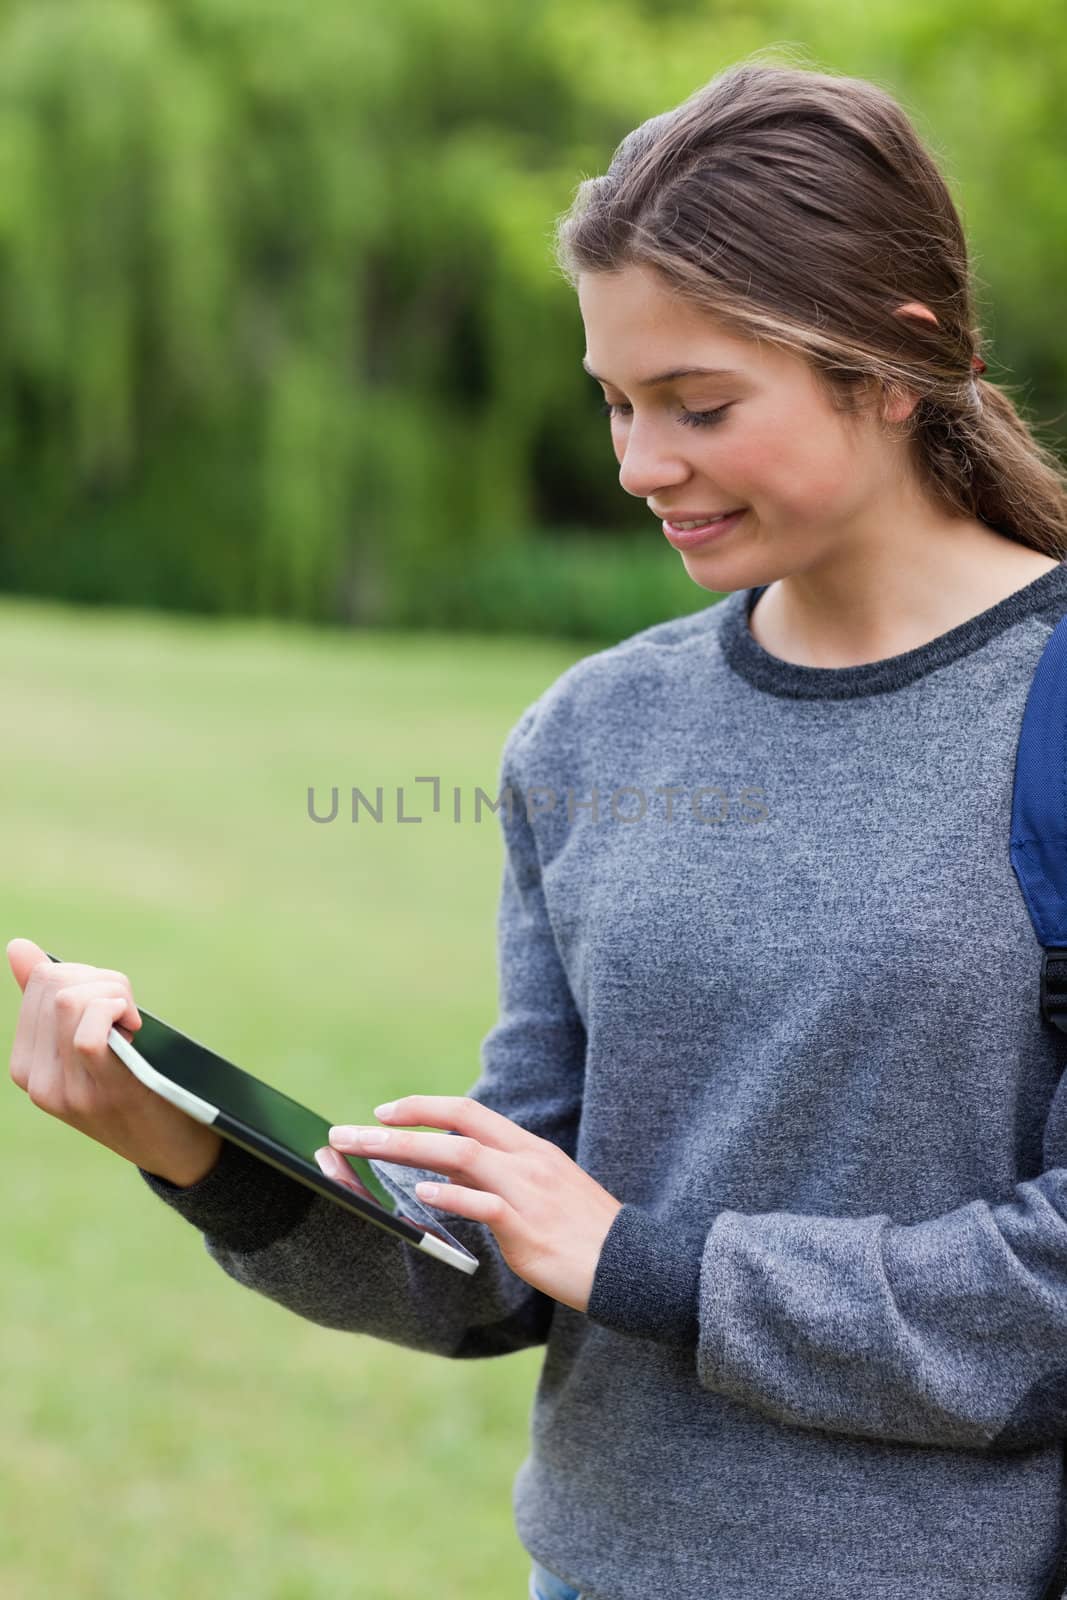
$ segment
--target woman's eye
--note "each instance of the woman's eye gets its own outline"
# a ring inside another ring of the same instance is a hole
[[[692,426],[706,426],[719,420],[728,409],[730,405],[724,405],[708,411],[693,412],[683,409],[678,418],[679,422]],[[605,402],[598,407],[601,414],[610,417],[630,412],[632,408],[626,404]]]

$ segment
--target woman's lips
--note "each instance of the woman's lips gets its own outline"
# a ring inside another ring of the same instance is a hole
[[[741,522],[746,513],[744,507],[723,518],[695,528],[680,528],[672,522],[665,519],[662,524],[664,535],[674,547],[683,549],[712,542],[723,537]],[[681,519],[687,521],[692,519]]]

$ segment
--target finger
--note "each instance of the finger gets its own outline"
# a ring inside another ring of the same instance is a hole
[[[76,1075],[76,1066],[86,1067],[84,1062],[71,1063],[65,1037],[69,1030],[72,1044],[88,1000],[105,998],[111,1005],[111,1016],[115,1019],[129,1019],[132,1002],[128,997],[128,985],[120,973],[113,979],[102,979],[80,984],[67,984],[51,996],[42,988],[35,973],[31,978],[20,1012],[11,1058],[10,1075],[17,1085],[29,1094],[34,1103],[50,1110],[64,1100],[70,1086],[65,1080]]]
[[[27,938],[17,937],[8,941],[6,951],[11,971],[20,988],[24,991],[31,976],[39,969],[38,977],[49,982],[69,983],[91,978],[106,978],[126,982],[126,975],[114,969],[108,969],[84,963],[53,962],[42,948]]]
[[[43,1052],[32,1064],[26,1087],[31,1103],[61,1119],[101,1109],[101,1096],[109,1087],[108,1072],[118,1073],[119,1067],[107,1047],[106,1040],[112,1022],[123,1015],[127,1002],[124,996],[111,994],[78,1001],[78,1021],[69,1041],[57,1036],[56,1046],[48,1056]]]
[[[324,1175],[346,1188],[375,1203],[380,1203],[365,1185],[351,1165],[333,1148],[326,1146],[314,1151],[315,1161]]]
[[[88,999],[72,1038],[72,1046],[81,1054],[103,1063],[109,1051],[108,1036],[113,1023],[121,1017],[126,1003],[125,996],[99,995]]]
[[[54,963],[45,957],[29,969],[17,1025],[15,1046],[21,1059],[28,1059],[33,1050],[42,1009],[47,1018],[54,1009],[61,1010],[63,1005],[73,1003],[59,998],[68,990],[84,999],[84,991],[90,993],[124,994],[128,1003],[122,1018],[131,1029],[139,1029],[143,1023],[133,999],[129,978],[123,972],[73,963]],[[11,941],[28,945],[31,941]],[[50,1019],[48,1026],[54,1026],[54,1019]]]
[[[123,1015],[124,996],[92,998],[86,1006],[72,1040],[73,1048],[79,1053],[84,1071],[80,1087],[76,1081],[68,1088],[68,1104],[73,1112],[85,1110],[81,1089],[88,1091],[91,1084],[94,1109],[99,1110],[101,1094],[107,1084],[117,1085],[119,1072],[129,1074],[127,1070],[110,1049],[108,1038],[112,1025]],[[115,1074],[109,1081],[108,1074]]]
[[[466,1096],[426,1096],[412,1095],[375,1109],[379,1119],[392,1125],[401,1124],[448,1128],[476,1139],[484,1146],[503,1151],[521,1150],[538,1137],[501,1114]]]
[[[24,1092],[28,1087],[32,1065],[39,1051],[51,1058],[54,1054],[54,1020],[50,1008],[45,1014],[47,1018],[47,1034],[42,1033],[41,1020],[43,1001],[48,988],[42,977],[35,976],[34,972],[39,963],[24,970],[12,964],[16,979],[22,974],[23,997],[18,1013],[10,1057],[9,1069],[11,1078]],[[12,941],[28,945],[31,941]],[[9,961],[11,948],[9,943]]]
[[[90,970],[91,976],[82,981],[68,982],[60,987],[55,994],[56,1014],[75,1013],[91,998],[124,998],[127,1008],[121,1014],[128,1027],[139,1028],[143,1023],[134,1003],[128,979],[123,974]]]
[[[337,1127],[329,1130],[329,1143],[333,1149],[448,1174],[458,1174],[480,1186],[495,1187],[506,1181],[501,1159],[505,1152],[489,1149],[470,1137],[443,1133]]]
[[[8,942],[8,953],[13,972],[23,986],[23,998],[16,1024],[10,1063],[10,1075],[20,1088],[27,1089],[34,1064],[55,1063],[57,1022],[54,1003],[56,989],[77,980],[95,977],[100,969],[72,963],[53,963],[31,940],[19,939]],[[115,973],[108,976],[126,982],[122,974]]]
[[[17,937],[8,941],[6,952],[12,974],[20,989],[24,991],[33,968],[41,962],[48,960],[46,953],[31,940],[23,937]]]
[[[418,1198],[452,1214],[487,1224],[496,1232],[508,1230],[519,1221],[518,1212],[499,1195],[452,1184],[436,1184],[427,1181],[415,1184],[415,1193]]]

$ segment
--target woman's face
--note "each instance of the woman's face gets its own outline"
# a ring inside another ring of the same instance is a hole
[[[860,420],[835,411],[804,361],[776,347],[728,333],[705,314],[677,299],[650,268],[630,266],[616,273],[581,273],[577,290],[588,343],[584,366],[598,377],[613,409],[609,428],[624,490],[645,500],[656,519],[683,520],[744,508],[744,516],[716,539],[682,550],[682,558],[693,581],[711,590],[728,591],[761,583],[841,557],[844,543],[861,556],[865,540],[883,542],[908,503],[902,440],[891,441],[871,416]],[[716,413],[700,424],[685,420],[689,413]],[[727,369],[715,375],[679,371],[699,367]],[[664,373],[679,373],[657,384],[648,380]],[[903,414],[915,403],[904,397]]]

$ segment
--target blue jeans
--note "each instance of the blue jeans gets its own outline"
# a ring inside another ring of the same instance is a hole
[[[531,1570],[528,1594],[530,1600],[582,1600],[581,1593],[534,1560]]]

